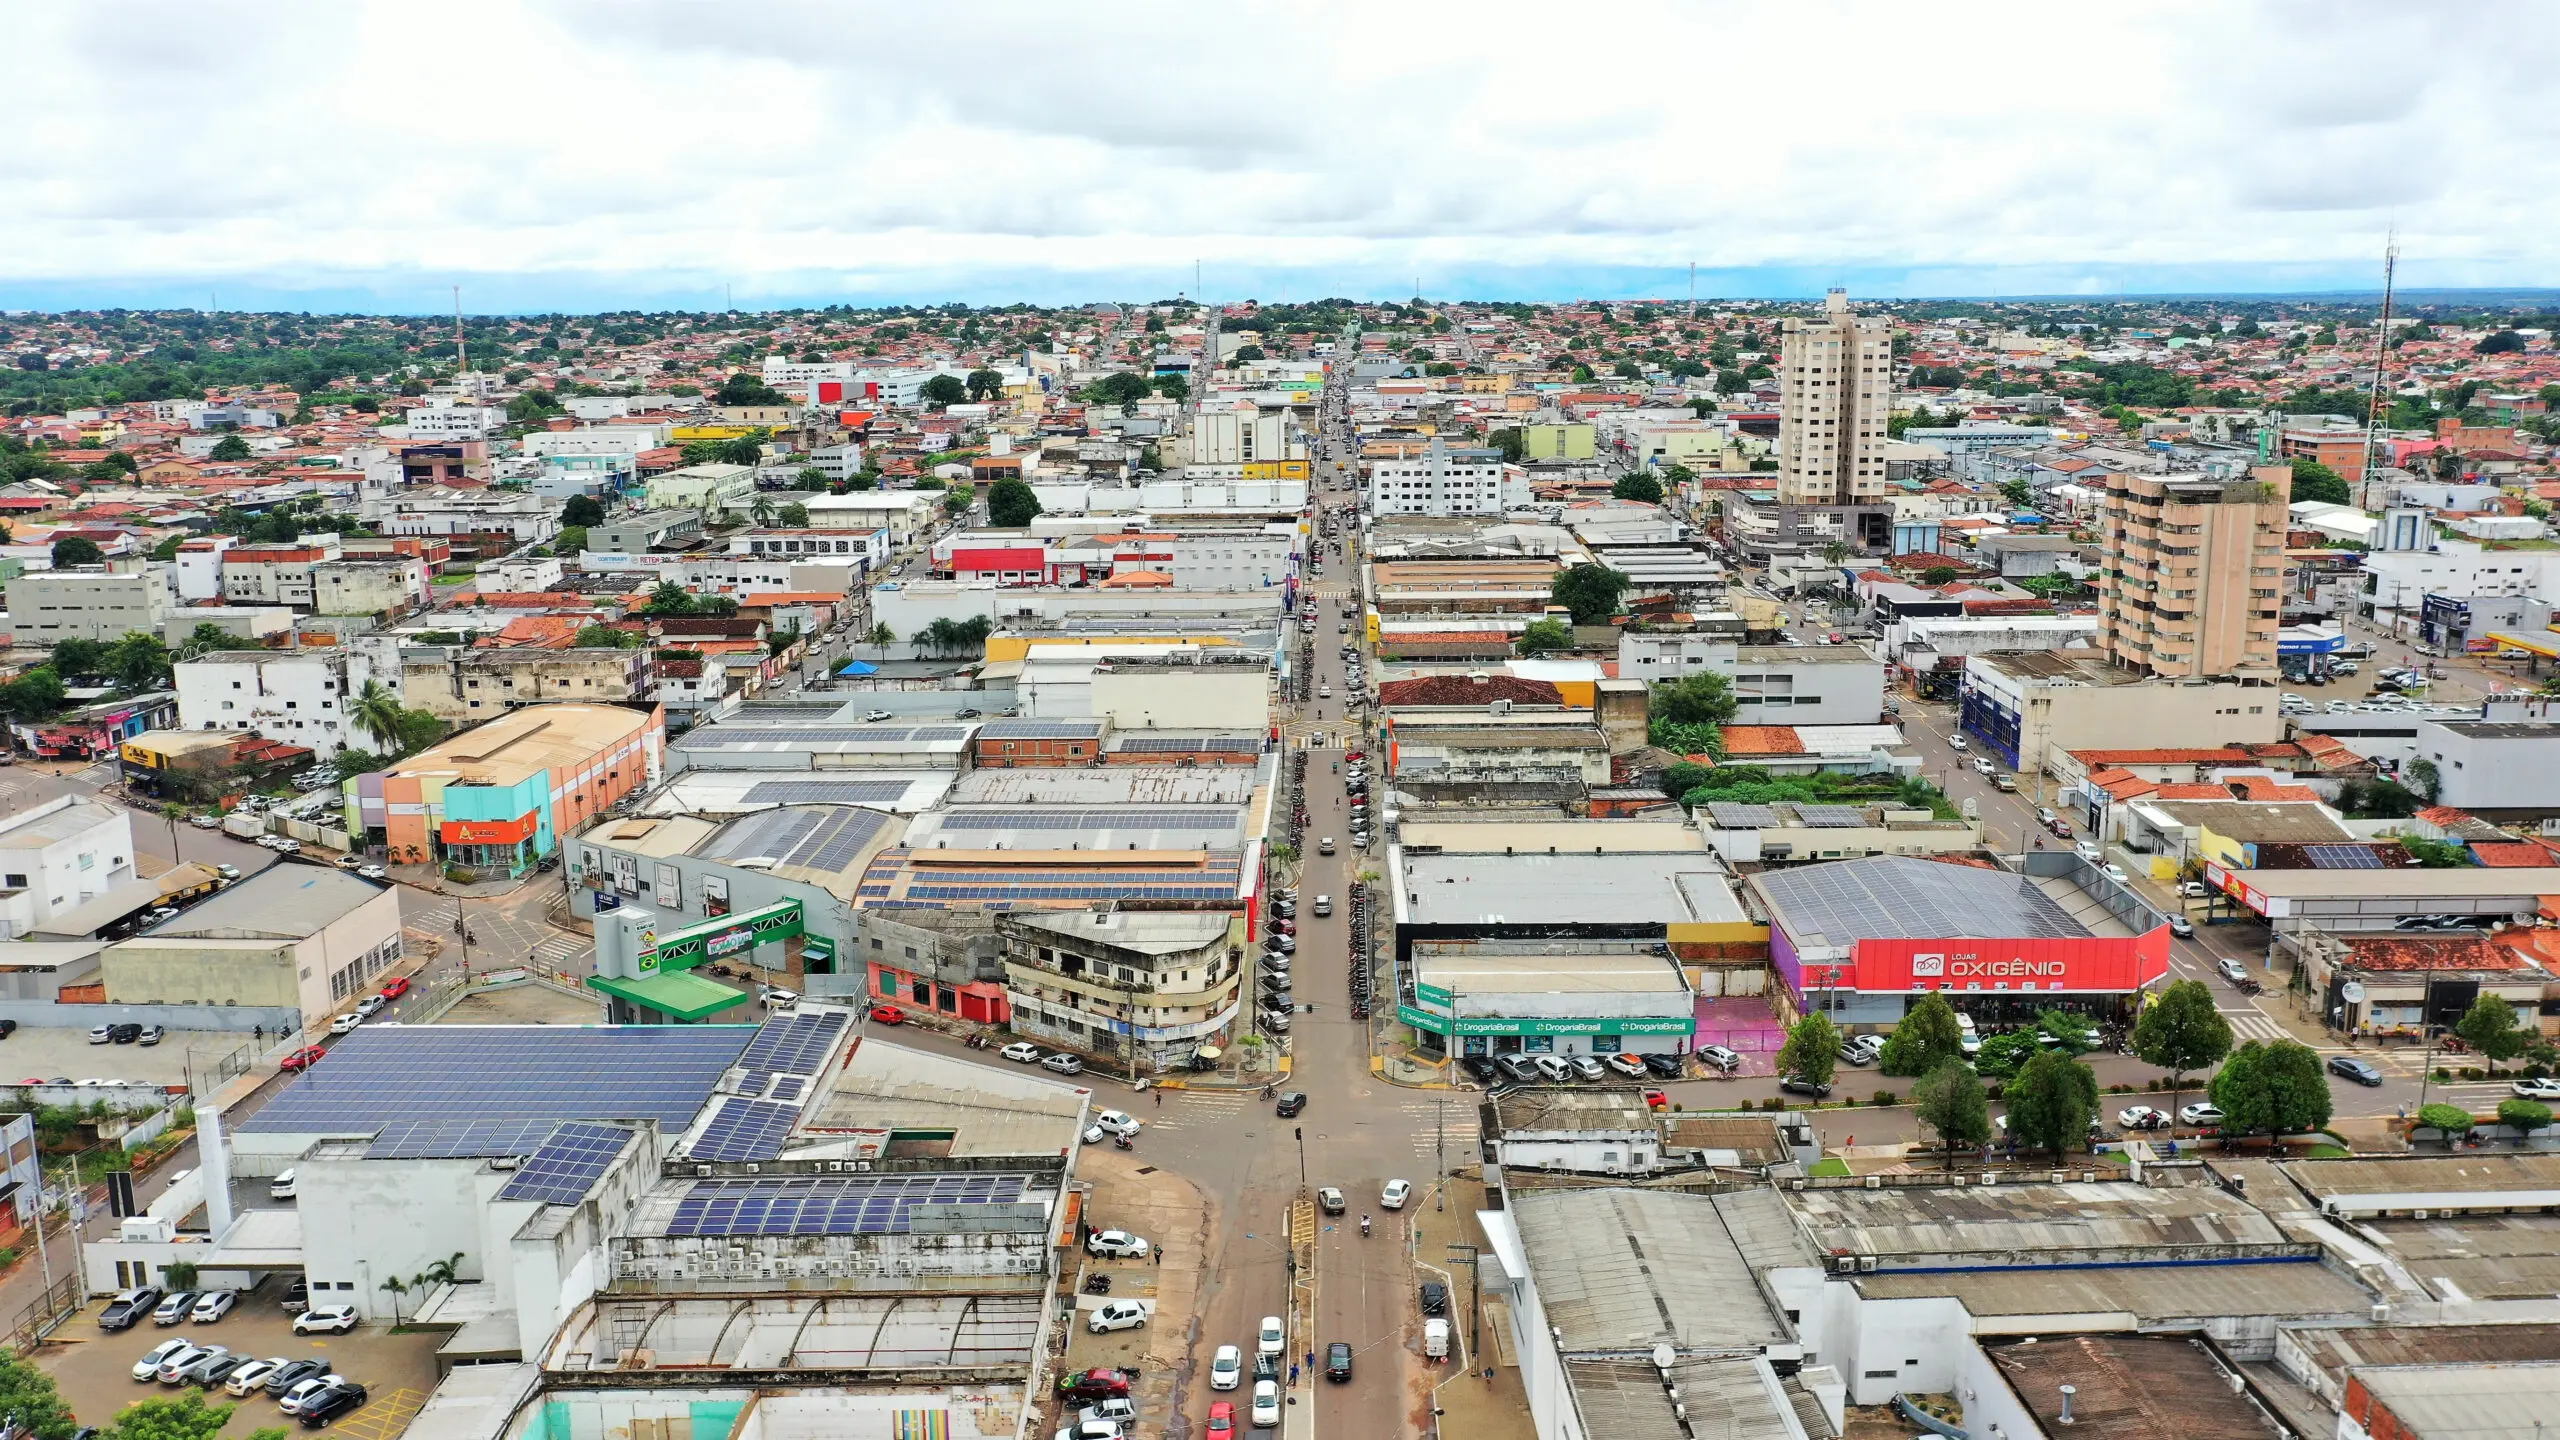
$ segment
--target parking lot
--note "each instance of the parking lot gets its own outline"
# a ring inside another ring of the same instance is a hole
[[[29,1080],[112,1078],[148,1084],[183,1083],[191,1068],[200,1077],[217,1073],[216,1060],[254,1043],[248,1032],[171,1030],[159,1045],[89,1043],[87,1028],[20,1028],[0,1043],[0,1085],[17,1085]]]
[[[145,1353],[164,1340],[180,1337],[262,1357],[316,1358],[369,1389],[368,1403],[326,1428],[365,1440],[391,1440],[407,1427],[435,1383],[434,1352],[444,1337],[437,1333],[391,1334],[386,1326],[367,1326],[339,1336],[293,1336],[290,1316],[276,1304],[288,1282],[275,1276],[219,1323],[159,1327],[147,1321],[122,1332],[103,1332],[96,1323],[106,1301],[93,1300],[82,1317],[63,1327],[35,1361],[51,1375],[81,1425],[106,1425],[126,1406],[147,1398],[175,1398],[183,1388],[133,1381],[130,1368]],[[218,1391],[207,1398],[214,1403],[236,1403],[236,1411],[220,1433],[227,1437],[245,1437],[259,1429],[295,1425],[263,1394],[237,1401]]]

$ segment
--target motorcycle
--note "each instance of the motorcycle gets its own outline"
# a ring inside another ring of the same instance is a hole
[[[1360,1228],[1363,1238],[1370,1237],[1372,1225],[1370,1216],[1364,1215],[1360,1222]]]
[[[1113,1139],[1114,1148],[1123,1151],[1134,1151],[1134,1145],[1127,1135],[1120,1135],[1114,1134]]]

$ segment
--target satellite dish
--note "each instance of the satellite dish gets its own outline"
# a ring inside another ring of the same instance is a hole
[[[1667,1373],[1677,1361],[1677,1350],[1667,1342],[1655,1345],[1651,1353],[1652,1362],[1659,1370]]]

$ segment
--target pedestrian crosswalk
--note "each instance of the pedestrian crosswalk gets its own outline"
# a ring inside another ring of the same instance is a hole
[[[1176,1092],[1168,1096],[1159,1112],[1151,1105],[1150,1112],[1142,1117],[1150,1128],[1172,1130],[1222,1128],[1245,1107],[1246,1097],[1242,1092],[1201,1090]]]
[[[591,942],[572,936],[563,935],[545,939],[532,948],[532,959],[557,969],[567,961],[590,951]]]
[[[2275,1041],[2293,1038],[2282,1026],[2262,1012],[2253,1009],[2244,1011],[2221,1011],[2232,1031],[2235,1042],[2243,1043],[2249,1040]]]
[[[1417,1159],[1459,1162],[1474,1151],[1477,1137],[1477,1111],[1465,1096],[1451,1095],[1446,1101],[1407,1099],[1399,1105],[1405,1116]]]

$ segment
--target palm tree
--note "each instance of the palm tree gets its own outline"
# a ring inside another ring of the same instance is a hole
[[[895,631],[887,622],[881,621],[874,624],[864,638],[875,647],[875,652],[885,662],[885,648],[896,641]]]
[[[455,1252],[445,1258],[435,1261],[426,1268],[419,1278],[423,1285],[453,1284],[458,1282],[458,1268],[464,1257],[463,1252]]]
[[[770,526],[776,512],[775,502],[767,494],[759,493],[749,507],[750,517],[758,527]]]
[[[404,736],[405,712],[398,696],[378,681],[369,679],[350,708],[350,720],[356,728],[373,736],[383,750],[397,752]]]
[[[402,1324],[401,1300],[412,1287],[410,1283],[394,1275],[381,1282],[379,1288],[390,1294],[392,1299],[394,1326]]]
[[[1835,538],[1826,542],[1819,552],[1826,566],[1837,568],[1850,553],[1850,548],[1844,541]]]

